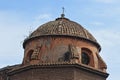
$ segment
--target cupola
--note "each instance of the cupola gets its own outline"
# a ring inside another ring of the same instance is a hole
[[[34,31],[24,40],[23,47],[25,50],[24,56],[23,65],[30,64],[69,64],[74,63],[89,67],[95,69],[100,70],[105,72],[106,68],[107,68],[105,63],[101,57],[100,57],[99,53],[101,49],[100,45],[99,44],[90,32],[83,27],[78,23],[70,20],[67,17],[66,19],[64,14],[62,14],[60,18],[58,18],[53,21],[48,22],[40,26]]]

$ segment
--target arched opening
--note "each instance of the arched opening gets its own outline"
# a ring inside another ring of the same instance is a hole
[[[87,48],[82,48],[81,51],[81,63],[87,65],[94,67],[94,60],[93,55],[91,50]]]
[[[30,50],[27,55],[28,62],[29,61],[33,60],[32,59],[32,56],[34,51],[32,50]]]

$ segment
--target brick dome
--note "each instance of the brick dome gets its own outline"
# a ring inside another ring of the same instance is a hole
[[[66,18],[62,17],[61,18],[57,18],[55,21],[51,21],[44,24],[38,27],[34,32],[30,34],[28,38],[26,39],[25,40],[23,44],[23,47],[25,47],[25,43],[30,39],[31,39],[44,36],[67,36],[80,38],[85,40],[90,41],[96,44],[99,49],[100,49],[100,45],[98,44],[96,40],[91,34],[92,33],[90,33],[84,28],[79,24]]]

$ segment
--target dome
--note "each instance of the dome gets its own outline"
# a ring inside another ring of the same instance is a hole
[[[92,33],[90,33],[84,28],[79,24],[66,18],[62,17],[61,18],[57,18],[55,21],[51,21],[44,24],[38,27],[34,32],[30,34],[28,38],[26,39],[25,40],[23,44],[23,47],[25,47],[25,43],[30,39],[31,39],[44,36],[66,36],[75,37],[89,41],[90,41],[96,45],[97,45],[97,46],[99,49],[100,51],[100,46],[97,42],[95,38],[90,34]]]

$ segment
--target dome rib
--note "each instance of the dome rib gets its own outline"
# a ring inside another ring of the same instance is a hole
[[[23,46],[25,46],[25,42],[30,39],[33,38],[43,36],[49,36],[47,35],[51,36],[49,35],[54,36],[54,35],[61,36],[68,36],[75,37],[84,38],[85,39],[93,42],[99,46],[99,48],[101,48],[99,44],[98,44],[96,40],[92,35],[91,33],[90,33],[79,24],[73,21],[68,20],[70,19],[64,18],[58,18],[54,21],[51,21],[42,25],[35,30],[31,35],[30,33],[30,36],[24,41]]]

